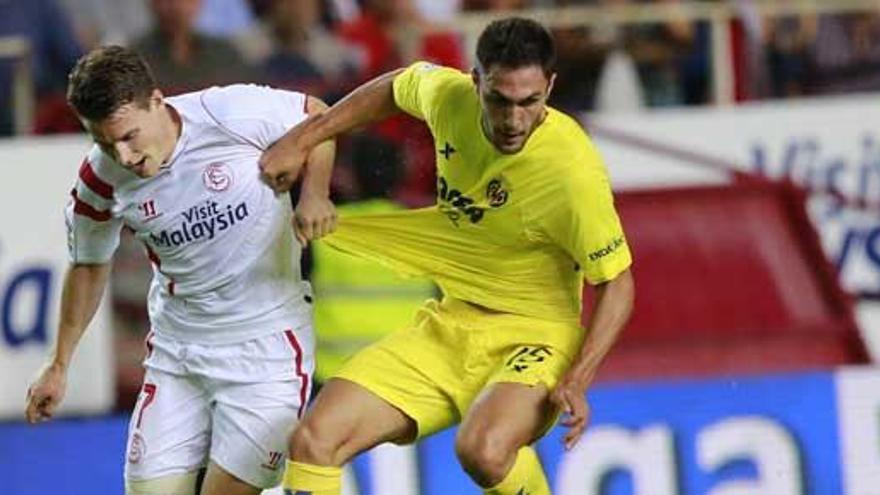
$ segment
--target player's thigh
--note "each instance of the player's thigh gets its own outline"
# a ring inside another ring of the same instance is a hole
[[[259,495],[263,489],[254,486],[236,477],[215,463],[210,461],[201,489],[200,495]]]
[[[287,380],[253,383],[218,384],[213,397],[215,403],[212,416],[213,428],[211,438],[210,461],[232,478],[254,487],[267,488],[277,485],[281,480],[287,448],[287,439],[305,409],[303,399],[307,396],[305,380],[297,378]],[[218,473],[210,486],[220,486],[220,482],[225,478]]]
[[[133,480],[127,479],[125,483],[125,495],[197,495],[198,478],[200,473],[197,471],[187,473],[171,475],[145,480]]]
[[[210,408],[208,398],[199,380],[188,376],[171,374],[148,367],[140,394],[130,420],[128,435],[125,475],[128,480],[148,480],[198,471],[206,465],[210,441]]]
[[[531,443],[541,436],[546,429],[555,419],[556,411],[549,399],[549,389],[542,383],[532,385],[508,382],[496,382],[489,385],[480,393],[463,419],[456,438],[456,447],[459,452],[464,451],[471,452],[478,451],[484,453],[486,449],[494,449],[493,455],[503,455],[515,453],[520,447]]]
[[[326,383],[297,429],[292,439],[291,449],[294,459],[309,455],[308,450],[313,450],[316,446],[331,451],[335,463],[344,463],[358,453],[384,442],[406,443],[414,439],[416,432],[415,422],[400,410],[387,401],[360,385],[345,379],[333,378]]]

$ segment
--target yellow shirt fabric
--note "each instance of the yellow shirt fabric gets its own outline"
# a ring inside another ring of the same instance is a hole
[[[386,267],[371,260],[341,252],[318,241],[312,245],[313,269],[310,278],[315,295],[314,310],[314,322],[317,341],[315,379],[324,382],[335,374],[348,357],[367,345],[396,330],[405,328],[425,301],[436,295],[436,288],[430,280],[412,277],[404,278]],[[404,208],[386,199],[371,199],[342,205],[336,209],[339,214],[348,217],[400,211]]]
[[[334,247],[388,264],[404,273],[427,276],[436,281],[446,295],[498,311],[567,324],[578,324],[581,315],[583,278],[592,284],[611,280],[631,265],[631,254],[615,208],[606,171],[596,150],[577,122],[552,108],[519,152],[503,155],[488,141],[480,127],[480,104],[470,76],[453,69],[418,61],[394,80],[394,99],[401,109],[427,123],[435,140],[438,187],[437,205],[428,208],[353,218],[341,217],[337,231],[325,240]]]

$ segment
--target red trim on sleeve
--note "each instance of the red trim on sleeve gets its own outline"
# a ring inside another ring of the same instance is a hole
[[[101,222],[111,220],[111,214],[109,210],[98,210],[79,199],[75,189],[71,191],[71,195],[74,201],[74,213],[85,216],[95,221]]]
[[[84,183],[94,192],[105,199],[112,200],[113,196],[114,188],[96,175],[87,158],[82,164],[79,173],[79,178]]]
[[[288,341],[295,352],[295,367],[296,375],[300,378],[301,384],[299,393],[301,402],[298,411],[298,416],[300,419],[307,402],[307,393],[309,386],[309,377],[307,373],[305,373],[302,367],[303,353],[302,349],[292,329],[288,329],[284,332]]]

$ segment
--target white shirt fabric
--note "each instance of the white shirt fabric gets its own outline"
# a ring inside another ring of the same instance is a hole
[[[300,246],[294,241],[291,224],[293,211],[288,195],[278,196],[259,179],[258,159],[265,149],[306,116],[306,95],[254,85],[231,85],[171,97],[166,100],[182,117],[181,135],[169,160],[155,177],[143,179],[121,167],[95,145],[84,162],[66,212],[70,259],[74,263],[108,263],[119,242],[121,226],[130,227],[147,249],[154,271],[147,303],[154,332],[183,341],[220,344],[239,342],[291,328],[294,322],[310,318],[310,287],[302,280],[299,267]]]

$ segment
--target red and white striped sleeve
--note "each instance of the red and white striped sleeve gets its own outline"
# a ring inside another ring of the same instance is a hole
[[[75,186],[71,191],[71,199],[65,211],[65,215],[67,227],[69,259],[73,264],[96,264],[109,262],[118,245],[122,219],[113,215],[114,197],[114,187],[96,172],[97,167],[92,164],[100,164],[101,157],[99,152],[92,152],[82,163]]]

